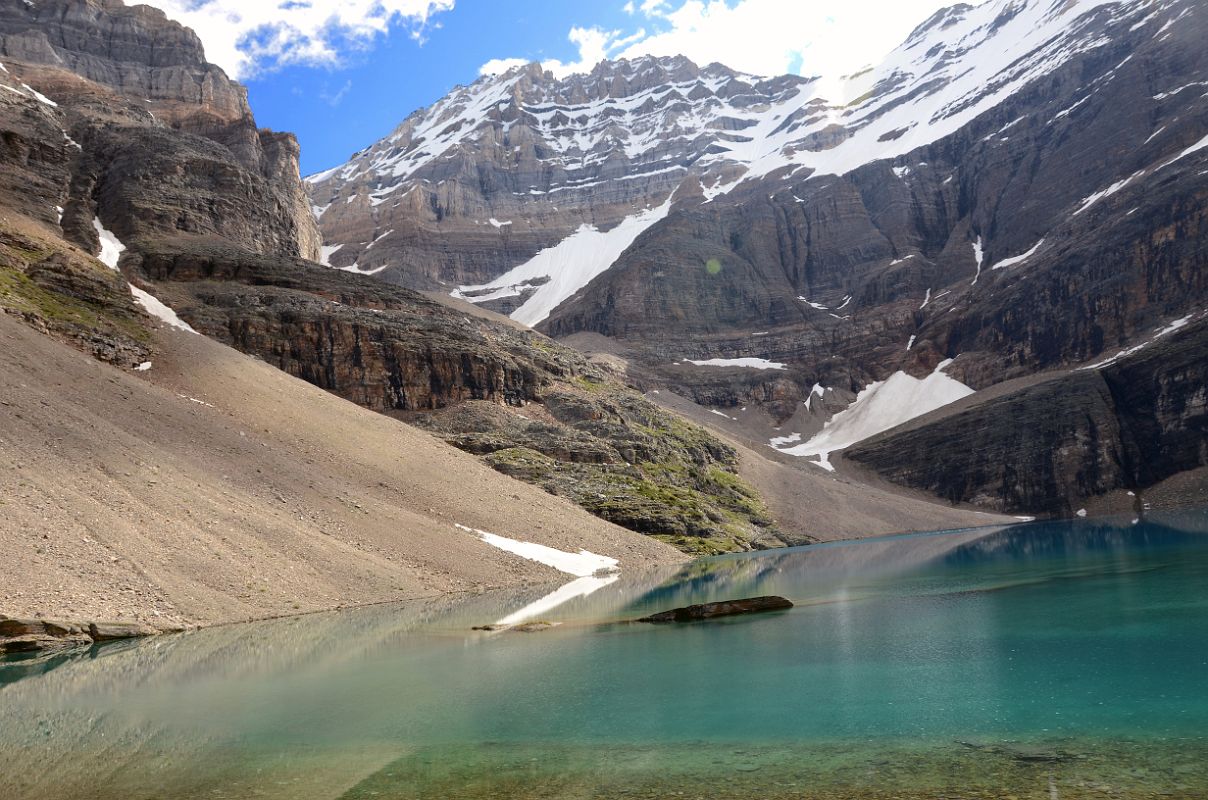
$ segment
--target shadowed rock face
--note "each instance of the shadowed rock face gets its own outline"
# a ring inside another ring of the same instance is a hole
[[[253,250],[318,259],[321,242],[298,175],[299,148],[293,136],[258,129],[246,99],[246,90],[206,60],[197,36],[149,6],[127,7],[115,0],[49,0],[37,3],[12,3],[0,8],[0,57],[13,75],[52,99],[59,107],[38,103],[59,133],[42,132],[37,139],[60,146],[54,169],[40,169],[43,179],[58,185],[45,191],[66,211],[62,228],[74,242],[95,249],[96,239],[90,223],[96,214],[124,240],[156,233],[220,234]],[[24,140],[22,125],[6,122]]]
[[[187,241],[184,250],[178,242],[148,243],[128,261],[173,298],[178,312],[199,330],[242,351],[255,354],[284,371],[376,411],[425,411],[472,399],[518,405],[538,399],[551,380],[571,378],[587,368],[585,360],[572,351],[545,343],[540,335],[466,317],[408,290],[302,261],[262,256],[237,250],[224,243]]]
[[[997,399],[976,403],[967,409],[883,434],[847,450],[845,456],[870,467],[898,484],[931,491],[954,502],[969,501],[1007,512],[1071,514],[1089,499],[1118,490],[1142,491],[1174,475],[1208,465],[1208,321],[1203,321],[1151,344],[1135,354],[1103,368],[1074,371]]]

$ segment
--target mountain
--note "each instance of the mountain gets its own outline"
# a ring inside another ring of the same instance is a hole
[[[43,0],[0,6],[0,360],[11,384],[0,399],[0,450],[6,463],[0,545],[14,556],[0,581],[1,647],[43,647],[42,626],[8,619],[42,617],[80,622],[113,620],[161,628],[244,620],[367,603],[564,579],[567,572],[500,548],[484,532],[575,553],[585,549],[626,569],[683,560],[673,547],[595,517],[555,491],[517,481],[437,437],[378,412],[429,411],[473,400],[520,414],[559,393],[596,424],[594,436],[552,418],[524,441],[594,444],[594,464],[642,487],[642,466],[618,464],[611,447],[646,445],[679,472],[675,508],[664,497],[640,498],[643,509],[691,529],[695,542],[716,539],[716,549],[747,548],[758,534],[774,530],[754,492],[735,474],[737,455],[710,434],[654,406],[582,356],[539,335],[395,288],[317,265],[319,239],[298,171],[295,139],[257,127],[243,89],[206,61],[197,37],[157,11],[112,0]],[[615,398],[644,423],[592,414],[593,403]]]
[[[943,10],[924,22],[882,64],[843,79],[760,78],[675,57],[603,62],[590,73],[559,80],[534,65],[481,79],[407,118],[390,136],[306,182],[324,235],[326,263],[391,283],[442,291],[506,314],[577,346],[626,360],[629,379],[648,389],[672,390],[717,413],[717,426],[806,459],[815,469],[860,472],[837,453],[970,393],[993,398],[1035,378],[1078,373],[1166,334],[1185,342],[1206,322],[1205,174],[1208,170],[1208,11],[1195,0],[992,0]],[[889,480],[957,501],[1018,514],[1071,514],[1095,500],[1114,508],[1142,507],[1136,496],[1172,476],[1208,464],[1200,443],[1155,472],[1133,465],[1126,446],[1104,448],[1073,423],[1057,435],[1022,436],[1044,446],[1020,447],[989,437],[974,461],[1040,477],[1022,493],[1015,478],[913,477],[938,457],[965,464],[968,443],[952,437],[902,439],[895,457],[862,460]],[[1081,415],[1075,392],[1021,391],[1012,418],[1025,427]],[[1189,381],[1169,376],[1173,428],[1204,442],[1204,411]],[[1103,409],[1104,420],[1144,413],[1118,391]],[[1049,460],[1047,446],[1071,447],[1095,457]],[[1082,474],[1098,460],[1101,479]]]

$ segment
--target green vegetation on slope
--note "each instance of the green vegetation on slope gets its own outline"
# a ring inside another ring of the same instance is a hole
[[[94,259],[58,241],[21,232],[9,225],[0,223],[0,311],[19,315],[29,323],[107,362],[128,366],[144,360],[148,352],[149,332],[145,326],[147,319],[136,307],[124,279]]]
[[[488,402],[472,402],[417,417],[412,422],[435,432],[457,447],[478,455],[498,471],[570,499],[597,516],[634,531],[648,534],[692,554],[711,554],[751,549],[755,541],[774,531],[774,524],[757,492],[736,474],[737,458],[735,451],[700,427],[655,406],[639,394],[611,380],[594,375],[578,377],[547,392],[541,402],[510,410]]]

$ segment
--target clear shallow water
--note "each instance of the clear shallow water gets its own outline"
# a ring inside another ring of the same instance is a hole
[[[468,628],[514,615],[558,587],[396,606],[205,631],[53,661],[0,663],[0,793],[14,798],[150,798],[261,797],[303,798],[690,797],[1208,797],[1208,514],[1196,513],[1114,524],[1087,521],[906,537],[712,559],[662,573],[627,574],[553,609],[533,605],[540,618],[564,623],[542,633],[477,633]],[[628,623],[643,614],[691,603],[761,594],[784,594],[798,605],[789,612],[672,627]]]

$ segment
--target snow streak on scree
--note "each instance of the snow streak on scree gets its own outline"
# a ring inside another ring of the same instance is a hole
[[[483,542],[533,561],[544,564],[560,571],[579,577],[588,577],[600,572],[615,569],[619,562],[617,559],[598,555],[585,550],[574,553],[559,550],[539,544],[512,539],[462,525],[456,524],[457,529],[477,535]]]
[[[145,291],[131,284],[127,284],[137,303],[143,307],[150,315],[159,319],[174,328],[192,333],[197,332],[179,318],[173,310]],[[121,256],[126,248],[111,231],[105,229],[98,218],[94,218],[93,223],[101,244],[101,250],[97,258],[112,270],[117,271]]]
[[[803,444],[788,448],[778,447],[783,453],[801,457],[818,457],[817,461],[810,462],[829,471],[834,471],[828,455],[972,394],[974,390],[942,372],[951,363],[950,359],[939,364],[934,372],[921,380],[899,371],[886,380],[870,384],[858,394],[852,405],[832,418],[819,433]]]

